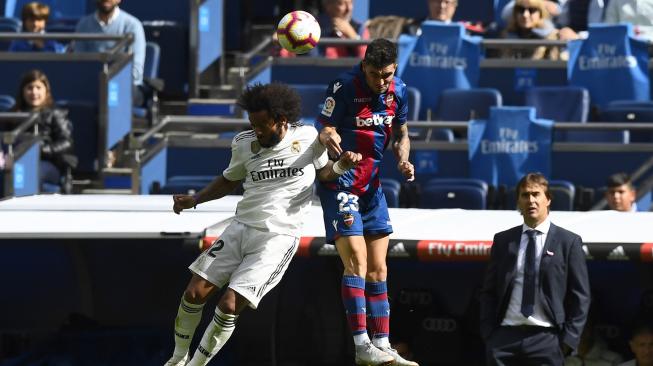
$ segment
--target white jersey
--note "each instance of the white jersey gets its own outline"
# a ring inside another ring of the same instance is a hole
[[[242,132],[235,136],[232,142],[232,156],[228,168],[223,172],[223,176],[230,181],[244,180],[244,198],[238,203],[235,219],[243,224],[271,232],[295,236],[299,236],[306,210],[311,202],[313,185],[316,175],[315,169],[321,169],[328,163],[328,157],[326,151],[317,138],[318,134],[313,126],[296,126],[290,125],[282,141],[270,148],[261,148],[253,130]]]

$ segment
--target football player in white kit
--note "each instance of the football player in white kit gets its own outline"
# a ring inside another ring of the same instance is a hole
[[[255,310],[263,296],[278,284],[298,246],[303,217],[311,203],[312,189],[316,175],[322,180],[334,180],[360,162],[362,155],[348,151],[342,154],[336,163],[329,161],[325,148],[321,145],[315,128],[296,123],[300,114],[300,97],[294,90],[283,84],[258,84],[246,89],[237,104],[248,112],[252,129],[238,134],[233,138],[231,160],[227,169],[211,183],[195,195],[173,195],[173,210],[177,214],[198,204],[223,197],[232,191],[243,181],[244,192],[242,200],[238,203],[235,218],[216,242],[190,265],[192,277],[182,297],[174,327],[175,349],[166,366],[191,366],[206,365],[225,343],[233,332],[238,314],[248,305]],[[189,346],[201,317],[203,307],[210,295],[227,284],[227,288],[218,303],[212,320],[208,326],[193,357],[189,360]]]

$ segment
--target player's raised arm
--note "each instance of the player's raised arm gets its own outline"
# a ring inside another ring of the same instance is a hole
[[[217,177],[208,185],[199,192],[194,195],[189,195],[183,194],[173,195],[173,211],[178,214],[185,209],[192,208],[201,203],[221,198],[230,193],[237,187],[240,181],[230,181],[221,175]]]
[[[362,159],[362,154],[353,152],[347,151],[340,155],[340,158],[337,162],[329,161],[326,166],[318,171],[317,179],[324,182],[327,181],[332,181],[338,178],[348,170],[356,166]]]

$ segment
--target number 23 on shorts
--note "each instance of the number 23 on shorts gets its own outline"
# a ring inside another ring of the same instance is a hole
[[[344,192],[339,192],[336,197],[339,203],[338,208],[340,213],[346,213],[354,211],[355,212],[359,211],[359,206],[358,202],[359,198],[358,196],[350,193]]]

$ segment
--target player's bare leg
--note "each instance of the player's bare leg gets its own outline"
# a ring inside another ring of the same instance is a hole
[[[238,315],[240,314],[249,303],[245,298],[230,288],[227,288],[219,302],[212,320],[209,324],[192,359],[188,362],[187,366],[204,366],[213,358],[229,339],[233,332]]]
[[[336,239],[336,246],[344,266],[344,273],[342,283],[341,292],[348,322],[354,338],[356,354],[356,363],[360,365],[387,365],[394,361],[393,357],[375,347],[372,343],[367,333],[366,319],[367,315],[365,297],[365,279],[367,271],[367,246],[364,237],[360,236],[349,236]]]
[[[387,234],[365,235],[367,254],[366,290],[365,293],[373,345],[379,349],[392,356],[395,360],[391,365],[406,366],[419,366],[416,362],[406,360],[399,355],[397,351],[392,348],[389,339],[389,328],[390,308],[387,295],[387,267],[386,260],[389,241],[389,237]]]
[[[207,300],[215,291],[217,287],[204,279],[194,274],[189,283],[182,297],[175,322],[174,330],[175,346],[172,357],[165,364],[165,366],[185,366],[188,360],[189,347],[193,336],[202,316],[202,310]]]

